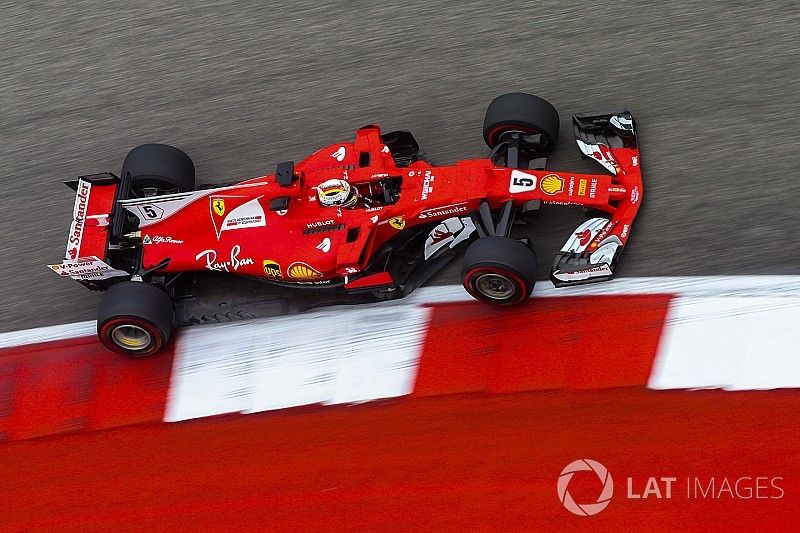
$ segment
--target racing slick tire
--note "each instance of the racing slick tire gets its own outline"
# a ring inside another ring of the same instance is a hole
[[[172,331],[173,315],[173,308],[171,299],[165,292],[153,285],[141,282],[122,281],[113,285],[107,290],[99,307],[97,325],[98,336],[103,345],[113,351],[127,356],[140,357],[151,355],[161,350],[168,342]]]
[[[133,148],[127,155],[122,166],[122,175],[124,179],[127,175],[132,193],[137,197],[175,192],[185,192],[195,190],[195,167],[190,157],[180,149],[164,144],[144,144]],[[145,189],[153,191],[145,195]]]
[[[494,149],[498,144],[502,135],[509,132],[521,132],[525,134],[541,134],[541,140],[537,146],[543,157],[549,155],[555,147],[558,139],[560,125],[560,121],[558,113],[554,106],[547,101],[537,96],[524,93],[509,93],[497,97],[489,105],[485,115],[483,127],[483,137],[490,149]]]
[[[463,259],[462,268],[462,283],[466,290],[477,300],[495,305],[515,305],[524,302],[530,295],[534,287],[537,271],[536,254],[531,248],[519,241],[507,237],[489,236],[477,240],[468,247]]]

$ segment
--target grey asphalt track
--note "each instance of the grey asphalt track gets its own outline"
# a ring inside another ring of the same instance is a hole
[[[601,172],[580,159],[568,126],[572,112],[631,109],[639,121],[646,200],[620,271],[620,275],[800,274],[797,232],[800,194],[800,155],[796,132],[800,117],[800,4],[795,0],[746,1],[666,0],[625,3],[618,0],[514,2],[424,1],[260,1],[180,3],[147,0],[125,3],[53,0],[41,3],[0,3],[0,276],[0,331],[93,318],[99,297],[73,282],[58,278],[43,265],[61,259],[74,195],[59,181],[98,171],[118,171],[127,149],[144,142],[167,142],[183,148],[194,158],[201,182],[270,173],[277,161],[301,157],[323,145],[349,138],[356,127],[377,121],[385,128],[410,128],[433,159],[443,163],[486,154],[480,133],[483,110],[492,97],[507,91],[529,91],[547,98],[561,110],[563,134],[552,167]],[[547,207],[533,232],[544,276],[553,254],[583,217],[577,208]],[[457,266],[437,276],[435,283],[457,282]]]

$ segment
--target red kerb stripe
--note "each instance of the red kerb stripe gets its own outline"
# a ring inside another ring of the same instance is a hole
[[[671,295],[623,295],[544,298],[534,298],[524,305],[513,308],[496,308],[473,302],[434,305],[413,396],[426,396],[470,392],[508,392],[562,388],[587,389],[641,385],[647,384]]]
[[[165,353],[151,358],[132,359],[107,351],[93,336],[8,348],[0,350],[0,440],[12,440],[32,438],[61,432],[101,429],[138,423],[162,420],[168,390],[173,358],[173,345],[169,345]]]

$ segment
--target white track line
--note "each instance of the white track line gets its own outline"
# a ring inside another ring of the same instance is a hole
[[[0,333],[0,349],[31,344],[69,339],[96,335],[96,321],[82,322],[43,327],[5,333]]]

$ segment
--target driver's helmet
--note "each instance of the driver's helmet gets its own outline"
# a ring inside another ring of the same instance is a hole
[[[355,187],[351,186],[348,182],[340,179],[329,179],[317,186],[319,202],[323,207],[352,207],[357,203],[359,195]]]

